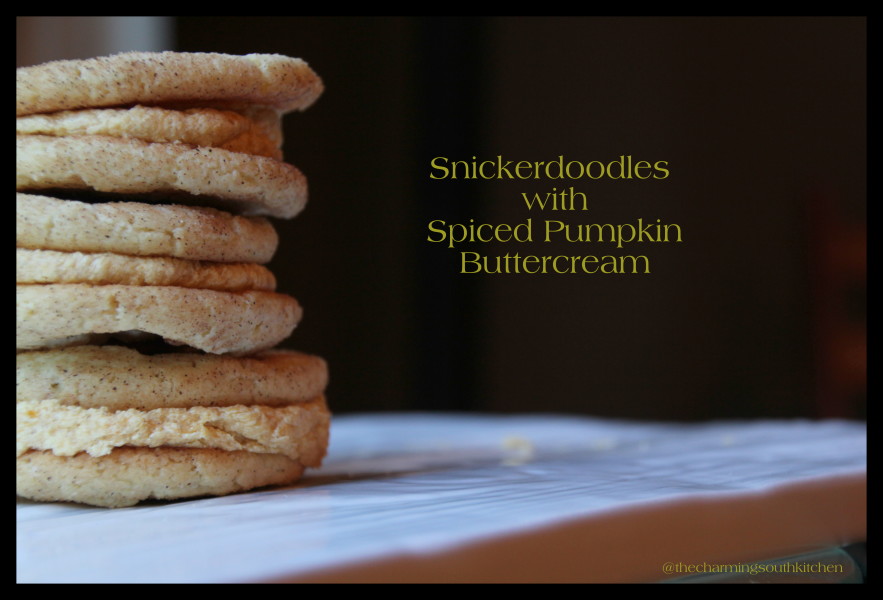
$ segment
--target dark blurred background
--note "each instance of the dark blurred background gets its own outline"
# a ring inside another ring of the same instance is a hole
[[[326,94],[308,111],[286,116],[286,160],[302,169],[310,181],[310,204],[294,221],[277,223],[282,241],[273,264],[280,290],[297,297],[305,309],[305,320],[285,345],[322,355],[331,363],[330,403],[336,412],[408,410],[541,411],[656,420],[774,417],[866,417],[867,21],[863,18],[414,18],[188,17],[107,23],[93,18],[17,18],[18,65],[58,58],[81,57],[127,49],[279,53],[305,58],[326,82]],[[454,249],[426,242],[429,221],[519,223],[530,217],[580,223],[633,223],[640,219],[681,225],[683,243],[636,245],[618,252],[649,256],[650,275],[467,275],[458,273],[459,252],[613,254],[607,245],[477,244]],[[671,176],[661,181],[573,181],[589,198],[589,212],[529,215],[520,193],[546,192],[559,181],[432,181],[428,160],[439,155],[462,161],[497,157],[514,160],[614,160],[626,154],[637,160],[668,160]]]

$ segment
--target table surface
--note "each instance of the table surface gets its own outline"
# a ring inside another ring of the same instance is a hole
[[[61,503],[40,504],[19,500],[17,507],[17,581],[22,582],[175,582],[376,581],[455,582],[658,581],[717,564],[745,564],[864,540],[866,536],[866,424],[846,421],[750,421],[691,424],[630,422],[561,415],[416,414],[339,415],[333,421],[330,450],[324,465],[295,485],[222,497],[104,509]]]

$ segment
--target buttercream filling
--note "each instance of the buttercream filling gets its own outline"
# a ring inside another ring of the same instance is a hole
[[[106,408],[86,408],[62,404],[56,400],[27,400],[16,403],[16,435],[17,457],[30,450],[49,450],[60,456],[72,456],[81,452],[96,456],[108,455],[114,448],[125,446],[209,448],[284,455],[306,466],[317,466],[323,455],[330,417],[323,396],[307,402],[280,407],[238,405],[223,407],[162,408],[149,410],[128,409],[112,411]]]

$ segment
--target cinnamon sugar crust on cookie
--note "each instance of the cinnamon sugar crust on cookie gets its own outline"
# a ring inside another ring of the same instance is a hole
[[[228,406],[238,404],[257,404],[274,406],[307,401],[323,394],[329,381],[327,363],[320,357],[292,350],[274,349],[245,356],[212,355],[199,353],[166,353],[147,355],[127,347],[111,345],[101,346],[85,345],[68,348],[19,352],[16,357],[16,401],[35,400],[56,400],[63,404],[113,409],[146,409],[199,406]]]
[[[272,111],[270,118],[255,111],[245,114],[208,108],[175,110],[137,105],[129,108],[88,109],[18,117],[16,121],[16,135],[46,135],[54,137],[93,135],[138,139],[145,142],[175,143],[218,148],[282,160],[282,129],[279,114]],[[259,116],[254,121],[247,114]]]
[[[256,291],[231,292],[164,286],[93,285],[84,284],[17,284],[16,289],[16,349],[20,350],[59,347],[87,341],[90,335],[123,333],[133,331],[156,335],[173,345],[183,345],[213,354],[244,354],[271,348],[290,336],[302,316],[302,309],[295,299],[284,294]]]
[[[233,292],[248,290],[272,291],[276,290],[276,279],[272,272],[260,265],[247,263],[223,263],[208,261],[196,261],[167,257],[139,257],[110,253],[61,252],[50,250],[32,250],[19,248],[16,252],[16,283],[86,283],[94,285],[120,284],[134,286],[170,286]]]
[[[217,106],[228,105],[258,105],[271,107],[282,113],[308,108],[323,92],[323,82],[302,59],[272,54],[250,54],[240,56],[214,53],[130,52],[110,56],[78,60],[57,61],[17,69],[16,88],[16,102],[17,116],[90,107],[123,106],[133,104],[163,104],[170,103]]]
[[[16,245],[20,248],[91,252],[105,252],[141,256],[166,256],[187,259],[226,262],[243,262],[265,264],[271,260],[278,246],[278,234],[270,222],[262,217],[243,217],[212,208],[125,202],[89,203],[31,194],[16,193]]]
[[[210,495],[224,495],[246,491],[266,486],[290,484],[302,476],[305,466],[285,456],[272,454],[259,454],[241,451],[230,452],[212,449],[162,448],[138,448],[122,447],[102,457],[93,457],[84,452],[71,457],[57,456],[48,451],[29,451],[16,459],[16,491],[18,496],[33,500],[49,502],[74,502],[109,508],[119,508],[132,506],[146,500],[171,500]]]
[[[302,211],[307,201],[307,180],[296,167],[277,160],[214,148],[195,147],[172,143],[151,143],[138,140],[101,136],[56,137],[40,135],[17,135],[16,168],[17,191],[38,193],[42,190],[78,190],[142,196],[146,199],[189,198],[201,198],[202,202],[249,216],[267,216],[288,219]]]

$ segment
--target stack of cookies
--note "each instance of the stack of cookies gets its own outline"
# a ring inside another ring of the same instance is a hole
[[[292,218],[303,209],[307,197],[305,176],[282,159],[282,115],[309,107],[322,92],[322,82],[303,60],[276,55],[165,53],[130,53],[80,61],[61,61],[17,70],[17,494],[28,499],[120,507],[146,500],[225,494],[297,480],[305,468],[318,466],[326,451],[330,418],[324,396],[328,375],[323,358],[276,348],[297,326],[303,312],[295,299],[277,291],[273,274],[264,266],[274,254],[279,239],[269,218]]]

